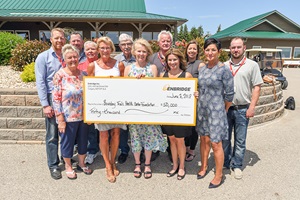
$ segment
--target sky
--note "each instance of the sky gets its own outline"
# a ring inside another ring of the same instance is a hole
[[[275,10],[276,10],[300,26],[300,0],[245,0],[214,0],[210,1],[196,0],[145,0],[146,6],[146,11],[149,13],[164,15],[182,18],[189,20],[185,23],[190,31],[193,26],[197,27],[202,26],[205,33],[209,32],[212,34],[216,33],[219,25],[221,25],[221,31],[243,20],[262,14]]]

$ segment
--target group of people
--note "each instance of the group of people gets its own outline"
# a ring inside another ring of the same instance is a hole
[[[117,160],[119,164],[125,163],[130,149],[128,142],[129,137],[135,164],[133,176],[139,179],[144,173],[144,179],[152,178],[151,162],[157,158],[160,152],[168,151],[169,157],[173,164],[166,176],[171,177],[177,174],[177,180],[185,179],[185,163],[193,160],[196,156],[195,148],[200,135],[200,146],[201,166],[196,179],[203,179],[208,171],[208,156],[212,146],[215,162],[215,175],[208,188],[216,188],[224,182],[223,167],[230,168],[237,179],[242,178],[242,166],[244,157],[248,122],[250,117],[254,117],[254,111],[259,95],[262,80],[258,65],[244,56],[244,52],[246,47],[242,38],[233,38],[230,45],[232,58],[226,63],[220,63],[221,42],[213,38],[206,39],[204,45],[205,61],[199,61],[200,48],[196,41],[189,42],[184,53],[177,49],[172,47],[173,37],[169,31],[161,31],[158,37],[159,51],[153,54],[151,47],[147,40],[140,38],[133,41],[132,37],[126,34],[121,34],[119,38],[119,45],[122,53],[112,58],[111,55],[116,48],[109,37],[100,37],[96,43],[91,41],[83,42],[82,36],[78,33],[72,33],[70,37],[70,44],[66,44],[64,29],[56,28],[51,31],[50,40],[52,44],[50,49],[42,53],[37,57],[35,67],[36,80],[39,98],[46,118],[46,148],[48,164],[52,178],[57,179],[63,178],[59,167],[58,143],[60,135],[61,155],[65,165],[66,176],[70,179],[76,179],[77,175],[72,166],[72,161],[74,145],[78,148],[78,158],[77,171],[90,175],[93,171],[86,164],[92,164],[100,149],[106,168],[106,177],[109,182],[115,182],[120,172],[116,164],[118,149],[122,150]],[[87,124],[83,122],[83,93],[82,82],[85,75],[101,77],[113,76],[144,78],[152,77],[171,78],[198,78],[198,90],[193,94],[198,101],[197,108],[197,125],[193,127],[188,126],[132,124]],[[230,142],[232,129],[234,129],[234,141],[233,150]],[[166,139],[163,134],[167,135]]]

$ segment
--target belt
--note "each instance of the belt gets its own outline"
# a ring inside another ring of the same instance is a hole
[[[234,105],[230,106],[229,110],[230,109],[231,110],[235,110],[244,109],[249,107],[249,104],[245,104],[247,105]]]

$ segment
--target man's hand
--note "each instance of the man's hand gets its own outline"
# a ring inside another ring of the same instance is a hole
[[[249,118],[254,117],[255,112],[255,108],[251,108],[249,107],[246,112],[246,117]]]
[[[51,106],[45,106],[44,108],[43,106],[43,111],[45,116],[48,118],[52,118],[54,116],[54,112]]]

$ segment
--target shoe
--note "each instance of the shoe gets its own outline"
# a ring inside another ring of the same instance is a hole
[[[179,165],[178,167],[172,174],[171,172],[172,170],[167,173],[167,177],[172,177],[176,174],[177,174],[179,170]]]
[[[142,174],[140,167],[142,165],[139,163],[140,164],[135,164],[136,169],[138,165],[139,167],[139,171],[135,170],[134,171],[134,177],[136,178],[140,178]]]
[[[81,172],[82,172],[87,175],[91,175],[93,172],[94,171],[87,166],[83,167],[80,167],[78,164],[77,166],[77,170]]]
[[[73,169],[71,172],[66,171],[66,176],[69,178],[67,179],[73,180],[77,179],[77,175]],[[70,176],[71,175],[73,176]]]
[[[140,162],[143,163],[145,162],[145,157],[144,152],[141,152],[140,155]]]
[[[184,179],[186,174],[186,173],[184,169],[184,174],[182,175],[177,174],[177,180],[183,180]]]
[[[199,174],[200,170],[197,174],[197,179],[202,179],[207,175],[208,171],[208,169],[207,171],[208,167],[207,165],[206,170],[204,175],[201,175]]]
[[[57,168],[53,169],[50,169],[50,173],[52,178],[56,180],[63,178],[62,177],[60,169],[55,169]]]
[[[208,188],[211,189],[216,188],[223,184],[225,179],[223,176],[219,184],[215,184],[217,185],[211,183],[211,181]]]
[[[158,151],[154,153],[153,151],[151,157],[151,162],[155,161],[157,158],[158,156],[159,158],[160,152]]]
[[[150,171],[148,171],[144,170],[144,178],[146,179],[150,179],[152,176],[152,172],[150,166],[151,166],[151,162],[150,164],[146,164],[143,166],[148,167],[149,167]]]
[[[239,168],[233,168],[232,170],[234,173],[234,178],[237,179],[242,179],[243,175],[242,170]]]
[[[94,161],[94,160],[97,156],[97,154],[91,154],[87,153],[84,163],[85,161],[85,164],[90,164],[91,165]]]
[[[111,169],[106,168],[106,176],[107,180],[111,183],[115,183],[116,182],[116,178],[113,173],[113,170]]]
[[[188,153],[187,154],[185,160],[186,162],[190,162],[194,159],[196,155],[195,155]]]
[[[115,163],[113,164],[112,165],[113,172],[115,177],[119,175],[120,173],[120,172],[117,168]]]
[[[128,155],[128,154],[121,153],[118,158],[118,163],[122,164],[126,162]]]

